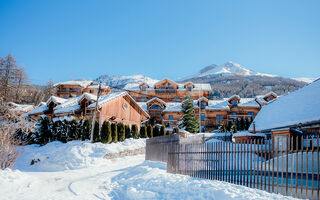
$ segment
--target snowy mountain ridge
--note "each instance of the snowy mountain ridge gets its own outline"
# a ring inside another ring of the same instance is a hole
[[[232,75],[249,76],[265,76],[274,77],[277,75],[266,74],[260,73],[246,68],[237,63],[230,61],[221,65],[213,64],[203,68],[204,69],[201,69],[197,75],[193,76],[194,77],[201,77],[213,75],[228,76]]]

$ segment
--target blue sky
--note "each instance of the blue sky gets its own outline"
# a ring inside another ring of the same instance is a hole
[[[233,61],[258,72],[275,74],[287,77],[318,77],[320,73],[319,59],[320,55],[320,1],[316,0],[301,1],[289,0],[248,1],[232,0],[211,1],[165,0],[127,0],[112,1],[104,0],[84,1],[78,0],[54,1],[44,0],[34,1],[0,0],[0,56],[4,56],[11,52],[16,58],[19,64],[24,65],[28,74],[31,79],[62,81],[79,78],[93,79],[103,74],[116,75],[122,75],[143,74],[158,79],[165,77],[175,79],[197,73],[202,68],[211,64],[222,64],[228,61]]]

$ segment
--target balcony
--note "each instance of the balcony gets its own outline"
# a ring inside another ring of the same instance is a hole
[[[157,94],[172,94],[177,92],[177,90],[173,89],[156,89],[155,92]]]
[[[223,123],[225,124],[229,121],[225,119],[220,120],[214,119],[204,119],[206,120],[202,120],[201,123],[202,126],[216,126]]]

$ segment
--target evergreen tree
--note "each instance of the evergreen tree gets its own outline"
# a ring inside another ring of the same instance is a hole
[[[160,136],[165,136],[166,134],[165,130],[165,126],[163,124],[160,129]]]
[[[68,141],[74,140],[79,138],[77,138],[78,136],[78,123],[75,119],[71,121],[69,121],[67,122],[70,128],[69,130],[68,137]]]
[[[102,143],[106,144],[108,141],[108,123],[110,122],[104,121],[102,125],[100,133],[101,141]]]
[[[218,129],[220,133],[225,133],[227,131],[225,126],[223,122],[221,125],[220,123],[220,127],[219,125]]]
[[[139,134],[137,125],[135,123],[133,126],[132,124],[132,129],[133,137],[134,139],[138,139],[139,138]]]
[[[40,119],[39,136],[39,141],[40,145],[44,145],[48,143],[49,142],[51,137],[52,137],[52,133],[50,128],[51,124],[51,122],[47,119],[49,118],[45,117]]]
[[[166,132],[166,135],[170,135],[170,131],[168,129]]]
[[[239,129],[240,130],[245,130],[245,121],[242,117],[240,120]]]
[[[111,143],[112,141],[112,132],[110,122],[107,122],[106,135],[107,133],[107,143]]]
[[[116,123],[112,123],[111,126],[112,138],[112,142],[116,143],[117,141],[118,143],[118,134],[117,127],[117,123],[115,122]]]
[[[147,128],[146,125],[142,125],[144,126],[141,126],[140,131],[140,137],[143,138],[147,138],[148,136],[147,132]]]
[[[230,131],[232,135],[235,133],[237,133],[237,127],[235,121],[232,126]]]
[[[99,128],[99,124],[98,121],[95,121],[95,123],[93,135],[93,142],[99,142],[100,140]]]
[[[149,138],[153,138],[153,130],[151,125],[148,125],[147,130],[147,134]]]
[[[173,129],[173,133],[175,133],[179,134],[179,128],[178,127],[174,127]]]
[[[153,129],[153,136],[156,137],[160,136],[159,129],[159,127],[158,126],[154,126]]]
[[[121,122],[119,123],[118,124],[118,138],[120,142],[124,141],[125,139],[125,127],[123,123]]]
[[[193,103],[193,100],[190,95],[187,95],[184,99],[182,103],[182,111],[184,114],[182,120],[181,128],[182,127],[184,127],[186,131],[190,132],[191,133],[198,133],[199,131],[199,123],[195,115],[195,111]]]
[[[131,138],[132,136],[131,132],[130,127],[129,125],[125,125],[125,138],[128,139],[126,138]]]
[[[81,133],[81,140],[83,140],[83,141],[87,139],[89,139],[90,132],[91,128],[91,123],[89,119],[88,118],[84,118],[86,119],[82,120]]]

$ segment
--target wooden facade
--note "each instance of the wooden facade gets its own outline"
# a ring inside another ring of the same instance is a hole
[[[70,81],[62,82],[55,84],[55,86],[57,89],[57,96],[63,98],[71,98],[75,97],[80,96],[84,93],[88,93],[92,94],[97,95],[98,91],[98,84],[91,81],[81,80],[83,81]],[[104,84],[102,84],[101,89],[101,95],[109,94],[111,92],[110,87]]]
[[[136,101],[141,102],[145,102],[150,100],[156,97],[161,99],[166,102],[181,102],[186,95],[190,95],[194,100],[198,99],[201,97],[205,97],[209,99],[210,97],[211,88],[210,84],[196,84],[189,82],[183,84],[179,84],[175,82],[168,79],[164,79],[160,81],[153,85],[149,85],[145,83],[140,84],[138,88],[133,88],[129,93]]]

